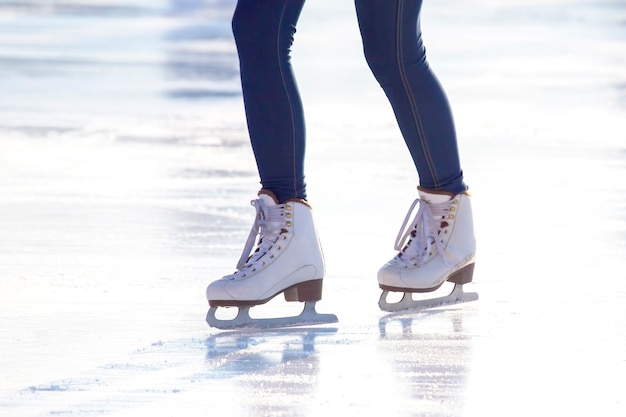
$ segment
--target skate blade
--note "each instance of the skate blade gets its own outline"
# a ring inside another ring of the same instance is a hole
[[[315,307],[316,302],[305,302],[304,308],[300,315],[290,317],[268,318],[252,318],[249,313],[250,307],[240,307],[237,316],[232,319],[218,319],[215,314],[218,307],[210,307],[206,317],[207,324],[212,327],[223,330],[242,329],[267,329],[326,324],[339,322],[337,316],[333,314],[321,314],[316,312]]]
[[[381,310],[389,312],[396,312],[406,310],[417,310],[415,311],[430,309],[438,307],[463,303],[478,300],[479,296],[474,292],[464,292],[462,284],[455,284],[454,288],[450,294],[446,296],[429,299],[418,300],[414,300],[411,293],[406,292],[400,301],[393,303],[387,302],[387,297],[390,291],[384,289],[379,300],[379,306]]]

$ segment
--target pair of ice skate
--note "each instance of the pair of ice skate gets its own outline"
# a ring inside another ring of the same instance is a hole
[[[209,325],[222,329],[249,327],[280,327],[332,323],[337,321],[336,315],[316,313],[315,305],[321,298],[325,268],[323,256],[311,209],[306,201],[294,200],[279,204],[271,192],[262,189],[252,204],[256,209],[256,218],[235,272],[211,283],[206,292],[210,308],[206,318]],[[475,243],[470,196],[466,193],[455,195],[418,188],[419,194],[406,216],[395,243],[397,254],[378,271],[379,286],[382,290],[379,305],[382,310],[392,312],[408,309],[423,309],[478,299],[477,293],[463,293],[463,285],[472,281],[475,252]],[[304,310],[299,316],[262,319],[254,319],[249,314],[250,308],[267,302],[282,292],[287,301],[305,302]],[[435,291],[447,281],[455,283],[453,291],[447,296],[423,300],[413,300],[412,293]],[[215,316],[218,307],[236,307],[240,309],[235,319],[220,319]],[[389,292],[405,293],[399,302],[388,302]],[[411,222],[411,216],[419,203],[419,209]]]

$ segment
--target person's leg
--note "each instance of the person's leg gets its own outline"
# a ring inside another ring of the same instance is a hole
[[[471,205],[460,164],[456,135],[451,112],[445,93],[428,65],[419,27],[419,19],[422,0],[355,0],[357,14],[367,62],[390,101],[403,136],[416,166],[420,179],[418,197],[409,211],[396,240],[397,255],[378,271],[379,286],[383,291],[379,306],[390,311],[421,306],[420,302],[413,302],[411,297],[404,297],[401,303],[389,304],[386,300],[387,292],[431,292],[447,281],[462,285],[471,281],[474,267],[475,245]],[[448,300],[433,300],[443,304],[464,301],[455,291]],[[413,209],[419,202],[419,209],[413,220],[409,223]]]
[[[457,194],[466,190],[460,165],[455,129],[451,112],[446,95],[438,81],[428,65],[419,27],[419,18],[422,0],[355,0],[356,8],[366,59],[374,75],[389,98],[401,131],[419,174],[421,187],[429,189]]]
[[[297,21],[305,0],[239,0],[233,18],[233,29],[240,59],[242,88],[250,136],[263,188],[252,204],[256,210],[255,220],[235,272],[212,282],[207,288],[206,294],[210,307],[207,320],[211,326],[222,328],[324,323],[338,321],[334,315],[318,315],[313,308],[322,295],[322,283],[325,273],[325,264],[311,209],[306,200],[303,170],[305,138],[303,113],[299,95],[291,69],[289,54]],[[252,319],[246,311],[249,307],[265,303],[282,292],[287,300],[307,303],[301,315],[294,318]],[[220,320],[215,314],[217,307],[238,307],[240,312],[234,320]]]
[[[306,199],[304,179],[305,124],[301,100],[290,62],[290,51],[297,22],[305,0],[239,0],[233,17],[232,26],[239,56],[242,88],[249,133],[261,181],[262,187],[273,192],[280,203],[289,199]]]

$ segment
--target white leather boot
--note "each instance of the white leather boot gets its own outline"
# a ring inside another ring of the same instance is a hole
[[[206,290],[206,295],[211,307],[235,306],[239,307],[252,306],[265,303],[282,292],[287,301],[303,301],[308,302],[321,300],[322,282],[325,272],[324,260],[310,206],[304,201],[288,201],[280,205],[271,191],[261,190],[257,199],[250,202],[256,209],[256,218],[240,260],[237,266],[237,271],[211,283]],[[252,251],[256,242],[256,250]]]
[[[418,187],[419,197],[413,204],[407,215],[396,240],[395,249],[400,252],[379,270],[378,275],[379,287],[385,291],[393,291],[409,293],[434,291],[447,281],[462,285],[472,281],[476,247],[473,224],[473,218],[469,195],[465,193],[454,195],[445,192],[431,191]],[[414,208],[419,202],[419,209],[411,224],[406,226]]]

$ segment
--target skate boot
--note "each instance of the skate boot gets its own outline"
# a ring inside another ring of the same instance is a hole
[[[400,252],[379,270],[378,275],[379,286],[383,291],[379,303],[381,309],[387,311],[395,311],[407,309],[422,309],[475,300],[479,296],[474,293],[464,293],[461,286],[472,281],[475,257],[475,242],[471,204],[469,195],[465,193],[454,195],[444,192],[432,191],[418,187],[419,195],[411,207],[400,230],[394,248]],[[429,292],[436,290],[447,281],[455,283],[454,289],[448,296],[417,301],[413,299],[412,293]],[[402,301],[390,304],[387,299],[388,292],[405,292]],[[419,208],[411,224],[406,226],[417,203]]]
[[[310,206],[304,200],[292,201],[279,204],[273,194],[266,190],[261,190],[257,199],[250,202],[256,209],[256,218],[235,272],[211,283],[205,292],[210,306],[206,321],[213,327],[224,329],[247,327],[266,328],[337,322],[337,317],[329,314],[323,315],[315,312],[315,303],[321,299],[322,291],[322,283],[325,271],[324,261]],[[249,314],[250,307],[266,303],[281,292],[287,301],[305,302],[304,310],[299,316],[268,319],[252,319]],[[216,318],[215,313],[218,307],[239,307],[238,316],[232,320],[224,320]],[[256,250],[252,250],[256,242]]]

